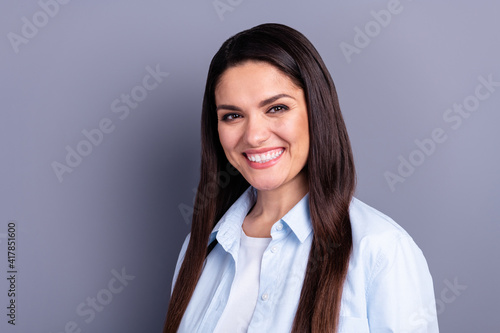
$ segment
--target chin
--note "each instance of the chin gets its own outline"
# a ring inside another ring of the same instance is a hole
[[[266,191],[273,190],[278,188],[282,185],[281,182],[277,182],[276,180],[270,181],[264,181],[262,180],[258,181],[252,180],[254,181],[249,182],[253,187],[260,191]]]

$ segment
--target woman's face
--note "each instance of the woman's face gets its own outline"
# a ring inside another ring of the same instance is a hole
[[[299,180],[297,176],[306,164],[309,150],[309,135],[307,109],[303,90],[294,84],[289,77],[267,62],[248,61],[226,70],[221,77],[215,91],[215,99],[217,108],[218,130],[220,141],[228,160],[244,177],[253,186],[259,190],[272,190]],[[305,177],[301,172],[299,177]]]

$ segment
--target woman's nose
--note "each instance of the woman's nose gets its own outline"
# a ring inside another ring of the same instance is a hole
[[[248,144],[253,147],[258,147],[264,144],[265,141],[269,138],[270,134],[270,130],[268,121],[262,116],[258,115],[259,116],[252,116],[247,118],[247,123],[245,129],[245,138]]]

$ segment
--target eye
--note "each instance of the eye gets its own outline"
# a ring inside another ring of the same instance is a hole
[[[272,107],[267,111],[270,113],[277,113],[288,110],[288,107],[284,105],[277,105]]]
[[[221,119],[223,121],[231,121],[240,117],[240,115],[238,114],[233,113],[229,113],[224,115],[223,115]]]

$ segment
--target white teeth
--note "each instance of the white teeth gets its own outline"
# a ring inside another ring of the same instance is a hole
[[[283,150],[277,151],[269,152],[266,154],[261,154],[247,155],[247,157],[250,161],[260,163],[266,163],[278,157],[283,153],[284,149]]]

